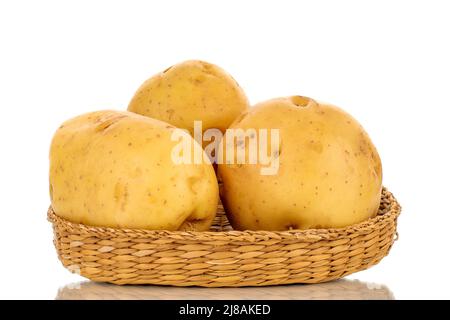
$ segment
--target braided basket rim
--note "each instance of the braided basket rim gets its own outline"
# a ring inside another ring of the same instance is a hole
[[[158,239],[163,238],[172,238],[180,240],[191,240],[204,241],[222,239],[227,236],[230,240],[234,238],[238,241],[253,241],[275,239],[282,240],[313,241],[338,239],[353,234],[366,234],[396,220],[401,212],[401,207],[393,194],[384,187],[382,188],[381,204],[386,203],[389,209],[385,212],[379,210],[376,216],[362,222],[342,228],[318,229],[297,229],[282,231],[268,231],[262,230],[254,231],[250,230],[240,231],[236,230],[226,231],[178,231],[135,229],[118,228],[91,226],[79,223],[74,223],[56,215],[51,206],[49,208],[47,214],[47,220],[70,233],[81,234],[89,234],[99,238],[123,237],[136,238]]]

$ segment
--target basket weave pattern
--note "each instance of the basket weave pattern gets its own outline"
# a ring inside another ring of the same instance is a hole
[[[107,282],[118,284],[149,284],[187,286],[222,287],[258,286],[299,283],[316,283],[334,280],[355,272],[363,270],[379,262],[389,251],[395,239],[397,222],[401,209],[393,195],[383,188],[382,200],[377,216],[366,221],[349,227],[337,229],[292,230],[279,232],[271,231],[233,231],[228,222],[222,206],[218,207],[217,216],[209,232],[154,231],[150,230],[120,229],[94,227],[72,223],[55,215],[50,207],[47,217],[52,224],[54,232],[54,243],[60,260],[66,268],[94,281]]]

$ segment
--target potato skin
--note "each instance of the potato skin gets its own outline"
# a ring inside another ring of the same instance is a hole
[[[56,214],[73,222],[94,226],[166,230],[208,230],[215,215],[218,199],[218,188],[214,170],[210,164],[189,165],[185,164],[175,165],[171,158],[171,151],[176,141],[171,141],[171,134],[175,128],[167,123],[128,112],[121,112],[107,110],[84,114],[65,122],[55,133],[50,147],[50,185],[52,206]]]
[[[275,175],[260,175],[261,165],[234,165],[220,164],[218,170],[223,182],[221,190],[221,198],[230,221],[234,228],[240,230],[278,230],[345,227],[365,220],[375,215],[379,207],[382,184],[382,168],[378,153],[366,132],[356,120],[339,108],[328,104],[320,104],[306,97],[296,96],[265,101],[251,108],[249,113],[236,120],[230,128],[278,128],[280,132],[279,172]]]
[[[194,120],[202,120],[203,131],[211,128],[216,128],[224,132],[237,116],[249,108],[248,100],[245,94],[234,79],[218,66],[202,61],[190,60],[175,65],[145,81],[137,91],[128,106],[129,111],[167,122],[177,127],[189,130],[192,136]]]

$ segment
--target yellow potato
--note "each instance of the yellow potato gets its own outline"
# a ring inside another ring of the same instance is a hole
[[[223,181],[221,197],[230,221],[235,229],[266,230],[278,230],[343,227],[363,221],[375,215],[379,206],[381,193],[382,171],[380,158],[368,135],[356,120],[339,108],[328,104],[321,104],[307,97],[296,96],[280,98],[261,103],[250,109],[249,113],[237,119],[230,128],[280,129],[280,150],[270,150],[272,159],[279,157],[279,169],[275,175],[261,175],[262,164],[219,164],[219,173]]]
[[[171,140],[171,134],[175,128],[167,123],[128,112],[100,111],[82,115],[67,121],[58,129],[53,138],[50,153],[50,186],[52,207],[57,215],[76,223],[97,226],[167,230],[208,230],[215,215],[218,199],[218,188],[214,170],[210,164],[175,164],[171,158],[172,149],[177,142]],[[183,133],[193,142],[197,149],[201,148],[188,134]]]
[[[220,129],[223,133],[238,115],[249,108],[248,101],[243,91],[234,79],[218,66],[206,62],[192,60],[175,65],[145,81],[137,91],[129,104],[128,110],[143,115],[164,121],[180,128],[187,129],[193,136],[194,120],[201,120],[203,132],[211,128]]]

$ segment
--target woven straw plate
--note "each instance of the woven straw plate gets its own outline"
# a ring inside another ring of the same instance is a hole
[[[397,234],[396,229],[401,207],[389,191],[383,189],[381,204],[377,216],[361,223],[344,228],[332,229],[292,230],[279,232],[269,231],[233,231],[228,222],[222,206],[219,205],[217,215],[211,230],[206,232],[158,231],[146,230],[101,228],[72,223],[55,215],[51,207],[48,212],[48,219],[53,225],[55,246],[60,260],[66,268],[94,281],[122,284],[148,284],[186,286],[221,287],[260,286],[299,283],[316,283],[330,281],[367,268],[377,263],[388,254]]]

